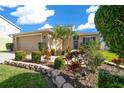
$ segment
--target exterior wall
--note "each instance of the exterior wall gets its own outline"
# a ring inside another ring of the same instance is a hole
[[[0,17],[0,47],[1,45],[0,49],[1,51],[5,51],[6,49],[6,43],[11,43],[12,42],[12,38],[11,38],[7,35],[11,34],[18,33],[21,31],[13,25],[8,22]]]

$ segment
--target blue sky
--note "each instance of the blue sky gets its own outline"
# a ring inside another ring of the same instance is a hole
[[[35,8],[29,8],[28,5],[20,5],[22,6],[16,5],[15,7],[11,7],[6,5],[0,5],[0,15],[1,15],[21,28],[21,32],[35,31],[39,29],[47,28],[52,27],[58,25],[75,25],[76,32],[77,31],[88,32],[92,32],[96,31],[93,19],[96,11],[98,7],[99,6],[82,5],[42,5],[42,7],[37,7],[36,9],[34,5],[33,7]],[[41,9],[42,8],[44,9]]]

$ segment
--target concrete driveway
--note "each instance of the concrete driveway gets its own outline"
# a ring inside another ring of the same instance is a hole
[[[3,63],[4,61],[5,60],[14,59],[14,53],[4,52],[0,52],[0,63]]]
[[[0,63],[3,63],[5,60],[14,59],[15,55],[14,53],[6,52],[0,52]],[[57,56],[51,56],[51,60],[48,61],[53,62],[54,62],[54,61]],[[27,59],[31,59],[31,55],[27,55]],[[41,61],[44,61],[44,56],[42,56],[41,59]]]

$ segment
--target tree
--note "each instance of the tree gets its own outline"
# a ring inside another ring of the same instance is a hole
[[[76,32],[74,31],[72,31],[72,29],[66,26],[55,26],[54,28],[54,32],[53,36],[56,40],[58,38],[62,39],[62,43],[63,47],[62,45],[63,49],[64,49],[68,48],[70,44],[69,41],[75,34],[76,36]],[[65,41],[67,43],[66,47],[64,47]]]
[[[104,5],[103,6],[99,6],[99,8],[96,13],[95,15],[95,19],[94,19],[97,31],[101,32],[100,33],[103,37],[103,39],[108,47],[113,51],[119,54],[121,58],[124,53],[124,6],[120,6],[119,4],[119,6],[109,5],[108,6]]]

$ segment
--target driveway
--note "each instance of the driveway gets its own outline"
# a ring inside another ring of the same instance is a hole
[[[5,60],[14,59],[14,53],[4,52],[0,52],[0,63],[3,63],[4,61]]]
[[[14,59],[15,55],[14,53],[4,52],[0,52],[0,63],[3,63],[5,60]],[[54,62],[54,61],[57,56],[51,56],[51,58],[50,62]],[[27,55],[27,59],[31,59],[31,55]],[[41,61],[44,61],[43,55],[41,58]]]

